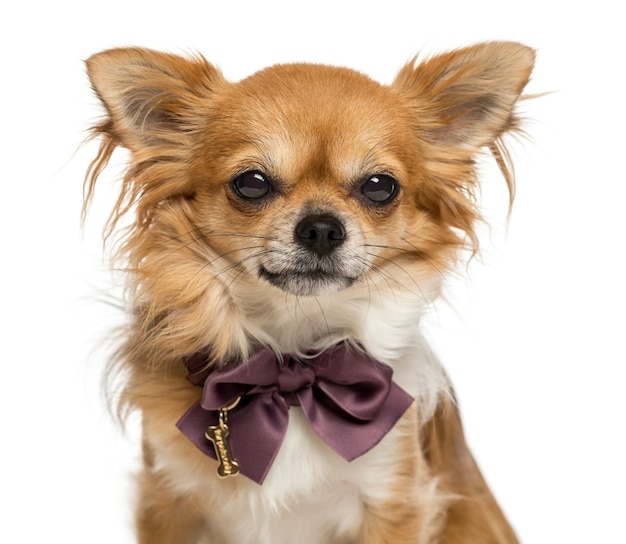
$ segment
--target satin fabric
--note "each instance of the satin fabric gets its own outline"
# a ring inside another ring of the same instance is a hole
[[[243,474],[259,484],[263,482],[279,450],[288,426],[289,407],[299,405],[313,429],[329,446],[347,461],[351,461],[369,451],[384,437],[413,402],[413,398],[392,381],[392,369],[352,346],[342,343],[314,357],[300,360],[285,354],[281,361],[271,349],[265,348],[257,352],[246,361],[222,370],[198,372],[201,361],[206,359],[206,352],[194,355],[187,362],[190,372],[189,380],[198,385],[203,384],[202,399],[189,409],[177,423],[177,427],[206,455],[216,458],[213,445],[205,436],[206,427],[218,425],[219,411],[241,397],[240,403],[228,413],[229,447]]]

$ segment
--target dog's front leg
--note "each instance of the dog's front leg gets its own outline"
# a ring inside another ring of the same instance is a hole
[[[465,440],[460,416],[455,402],[447,397],[442,398],[437,412],[424,428],[421,439],[424,453],[433,475],[437,477],[443,493],[449,496],[449,503],[446,509],[445,518],[439,538],[434,541],[438,544],[518,544],[518,540],[514,532],[494,498],[469,450]]]
[[[194,505],[192,499],[173,493],[167,486],[160,475],[156,473],[153,469],[149,447],[144,444],[144,466],[137,479],[138,491],[136,510],[136,531],[138,544],[196,544],[200,542],[219,542],[219,540],[201,540],[207,533],[204,522]]]
[[[444,515],[447,503],[438,488],[437,480],[432,478],[430,470],[422,452],[415,432],[418,427],[418,415],[415,403],[405,414],[397,425],[398,433],[400,437],[394,447],[395,453],[386,465],[392,473],[387,475],[387,499],[383,501],[370,501],[366,504],[363,528],[357,544],[434,544]]]

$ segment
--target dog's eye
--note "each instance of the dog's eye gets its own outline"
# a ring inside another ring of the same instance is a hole
[[[247,199],[259,199],[268,195],[272,188],[271,182],[265,175],[258,171],[249,171],[238,176],[233,180],[232,185],[235,192],[240,196]]]
[[[389,202],[397,195],[398,189],[398,182],[391,176],[384,174],[379,174],[369,177],[361,187],[362,192],[368,199],[377,204],[383,204]]]

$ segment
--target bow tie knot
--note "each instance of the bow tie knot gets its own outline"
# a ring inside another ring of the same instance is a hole
[[[336,452],[349,461],[367,452],[385,436],[414,400],[392,381],[392,369],[361,352],[342,343],[304,361],[286,355],[281,362],[269,348],[262,349],[245,362],[234,367],[211,372],[205,377],[202,397],[178,422],[176,426],[202,451],[215,459],[215,452],[205,435],[206,428],[218,424],[220,412],[225,406],[231,406],[241,396],[241,403],[229,415],[229,440],[234,458],[238,461],[242,473],[258,483],[262,483],[282,443],[288,424],[288,411],[290,406],[299,405],[316,433]],[[189,358],[190,382],[200,385],[194,369],[198,362],[198,355]]]
[[[278,383],[277,385],[280,392],[284,394],[293,393],[312,386],[315,382],[315,373],[311,367],[287,360],[281,367],[277,377]]]

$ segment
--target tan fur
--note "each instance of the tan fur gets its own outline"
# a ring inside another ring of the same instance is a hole
[[[144,466],[138,478],[137,533],[140,544],[229,543],[222,515],[246,506],[260,528],[272,521],[254,517],[260,507],[268,519],[281,509],[283,497],[298,498],[282,515],[293,515],[316,498],[299,495],[304,482],[271,483],[268,498],[243,477],[222,481],[215,476],[215,466],[177,431],[175,422],[200,396],[201,390],[186,382],[182,359],[210,345],[210,366],[243,360],[262,345],[290,354],[327,346],[344,339],[358,343],[391,365],[418,400],[379,447],[343,470],[352,478],[328,475],[318,491],[332,496],[340,482],[355,496],[344,505],[354,520],[350,528],[329,519],[319,527],[320,539],[335,543],[398,544],[458,544],[513,543],[516,538],[488,489],[465,443],[460,419],[435,360],[410,360],[418,342],[413,331],[392,328],[386,338],[377,338],[367,323],[418,323],[421,311],[439,292],[442,275],[454,266],[463,247],[478,250],[475,157],[487,147],[502,170],[513,200],[514,180],[503,136],[519,128],[515,105],[530,75],[535,54],[528,48],[514,43],[494,42],[469,47],[406,65],[388,87],[348,69],[307,64],[277,65],[233,84],[202,57],[185,58],[138,48],[108,50],[87,60],[88,74],[107,114],[92,131],[102,144],[86,178],[84,214],[93,198],[97,180],[119,145],[130,151],[129,163],[105,235],[116,248],[116,263],[127,272],[128,334],[111,369],[112,379],[124,378],[119,411],[139,410],[144,433]],[[257,274],[262,259],[273,259],[293,243],[293,225],[309,210],[339,216],[349,233],[344,266],[359,278],[346,289],[303,296],[284,293]],[[241,173],[260,170],[272,180],[272,195],[260,201],[242,198],[230,185]],[[376,173],[390,175],[400,183],[397,195],[384,205],[372,205],[360,191],[363,182]],[[375,467],[372,489],[361,489],[356,467]],[[414,375],[406,369],[406,360],[427,370]],[[130,217],[129,227],[117,229],[123,217]]]
[[[460,418],[457,407],[451,399],[443,398],[434,416],[425,427],[422,437],[422,446],[432,473],[438,477],[442,489],[453,497],[447,509],[446,521],[440,540],[441,544],[512,544],[518,541],[487,486],[466,444]]]
[[[404,428],[405,437],[399,445],[396,463],[393,468],[396,472],[394,488],[391,493],[392,499],[383,504],[368,506],[368,514],[360,542],[371,544],[391,543],[404,544],[426,543],[431,542],[436,530],[440,526],[445,508],[445,498],[435,486],[430,469],[419,447],[415,429],[419,427],[417,410],[411,409],[398,425]]]

